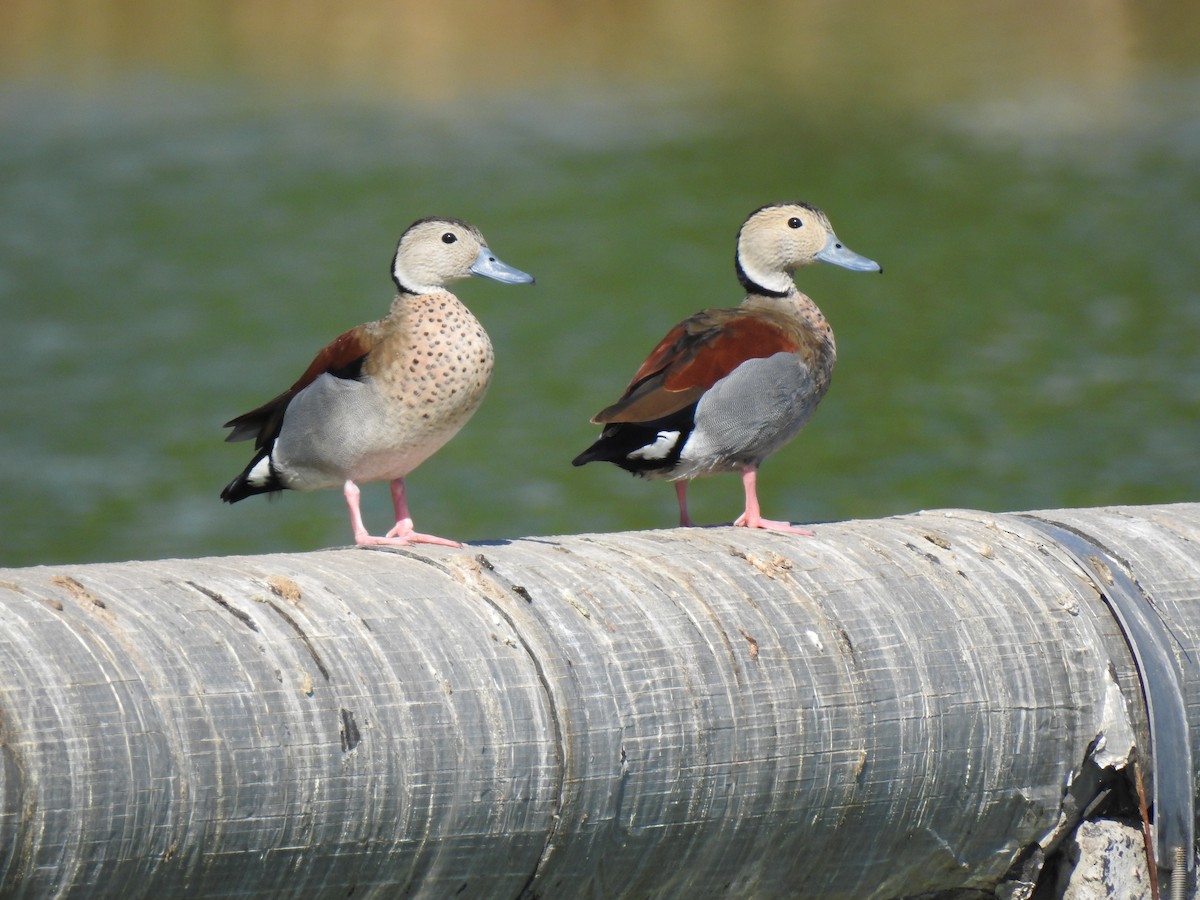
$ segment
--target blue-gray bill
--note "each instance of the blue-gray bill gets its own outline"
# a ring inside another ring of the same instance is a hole
[[[882,266],[876,262],[847,248],[831,233],[823,249],[814,256],[818,260],[853,271],[870,272],[882,272]]]
[[[534,283],[534,277],[499,260],[485,245],[481,248],[478,256],[469,269],[472,274],[489,278],[505,283],[514,284]]]

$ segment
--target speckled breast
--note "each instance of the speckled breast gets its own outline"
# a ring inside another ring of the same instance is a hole
[[[397,329],[397,338],[386,338],[376,354],[382,361],[392,358],[389,364],[368,368],[368,373],[387,400],[398,429],[415,437],[418,433],[443,430],[450,426],[456,432],[477,408],[487,390],[494,368],[494,354],[491,342],[482,325],[458,299],[448,292],[439,292],[409,299],[402,313],[403,327]]]

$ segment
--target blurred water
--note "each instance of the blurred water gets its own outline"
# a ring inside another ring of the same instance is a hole
[[[595,436],[587,418],[614,398],[662,332],[694,309],[740,299],[732,268],[733,235],[745,214],[764,202],[801,197],[825,207],[844,242],[885,264],[883,277],[816,268],[797,279],[832,319],[841,356],[831,392],[809,429],[763,468],[765,514],[811,522],[943,506],[1001,509],[1193,500],[1200,492],[1200,45],[1190,4],[1088,6],[1087,23],[1050,29],[1007,11],[946,16],[942,4],[890,5],[767,4],[753,21],[740,5],[710,3],[687,29],[671,28],[670,6],[524,4],[508,32],[470,3],[423,13],[416,5],[358,1],[321,14],[315,8],[268,41],[271,3],[240,4],[217,13],[208,4],[94,4],[82,19],[75,3],[15,3],[0,13],[0,160],[0,516],[0,565],[291,550],[345,543],[350,533],[338,492],[221,505],[216,492],[246,462],[247,445],[223,445],[220,424],[286,387],[321,345],[347,327],[387,311],[390,255],[401,229],[423,214],[458,215],[479,224],[501,258],[538,276],[533,289],[470,281],[456,290],[492,333],[500,363],[489,399],[464,432],[409,479],[419,528],[465,539],[672,525],[672,491],[597,465],[573,471],[568,460]],[[741,509],[737,478],[697,483],[692,512],[700,522],[727,521]],[[374,21],[398,22],[426,39],[411,53],[372,37]],[[366,488],[368,522],[381,529],[390,511],[385,487]]]

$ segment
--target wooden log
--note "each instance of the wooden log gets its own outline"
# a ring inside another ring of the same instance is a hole
[[[297,554],[0,570],[0,895],[7,897],[789,897],[898,897],[958,888],[994,889],[1018,859],[1061,840],[1087,803],[1085,769],[1117,770],[1150,747],[1139,673],[1096,579],[1023,516],[951,510],[818,526],[812,539],[724,527],[529,539],[466,547],[382,551],[350,548]],[[1194,758],[1200,708],[1200,504],[1038,513],[1095,537],[1135,577],[1176,639]]]

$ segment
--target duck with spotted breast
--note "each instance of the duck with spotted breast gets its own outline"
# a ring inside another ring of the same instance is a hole
[[[458,219],[431,217],[415,221],[399,240],[392,264],[392,278],[398,290],[387,317],[352,328],[322,349],[294,385],[263,405],[229,421],[227,441],[255,440],[256,452],[247,467],[222,490],[221,499],[231,504],[253,495],[290,489],[311,490],[342,486],[356,544],[402,546],[418,542],[461,547],[457,542],[415,531],[405,496],[405,477],[453,437],[479,407],[491,379],[494,361],[492,346],[483,326],[445,285],[475,274],[510,284],[533,283],[533,277],[498,260],[477,228]],[[369,534],[360,512],[360,483],[389,480],[397,522],[383,537]]]
[[[737,308],[705,309],[687,318],[668,333],[639,368],[621,399],[597,413],[591,422],[605,426],[599,438],[572,462],[576,467],[595,461],[608,461],[638,476],[675,482],[681,526],[693,525],[687,510],[687,486],[692,478],[733,471],[742,472],[746,508],[733,525],[811,535],[813,531],[762,518],[757,493],[757,471],[762,462],[792,439],[808,421],[829,387],[836,354],[833,331],[814,301],[795,288],[794,270],[821,261],[854,271],[881,272],[881,265],[848,249],[837,238],[824,212],[808,203],[772,203],[753,212],[742,225],[737,238],[736,272],[748,295]]]

